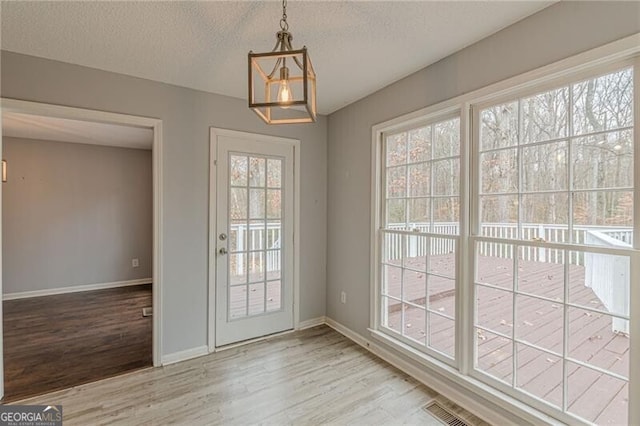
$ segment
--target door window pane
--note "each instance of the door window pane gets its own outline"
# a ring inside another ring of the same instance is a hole
[[[262,283],[250,284],[248,287],[248,315],[254,315],[263,313],[265,310],[265,284],[261,282]]]
[[[250,218],[255,219],[261,219],[265,217],[265,190],[261,189],[250,189],[249,191],[250,198],[249,202]]]
[[[230,186],[247,186],[248,158],[245,156],[230,155]]]
[[[281,218],[282,214],[282,195],[281,190],[267,190],[267,218],[272,219],[277,219]]]
[[[233,286],[229,287],[229,319],[236,319],[247,316],[247,285],[242,285],[240,286]]]
[[[271,188],[281,188],[282,160],[278,159],[267,159],[267,186]]]
[[[247,188],[230,188],[229,193],[230,208],[229,217],[232,220],[236,220],[247,219],[247,206],[248,202],[247,195]]]
[[[238,254],[230,254],[229,257],[228,274],[229,272],[229,285],[243,284],[247,282],[247,255],[244,253],[240,253]]]
[[[229,234],[229,252],[240,252],[246,250],[247,242],[247,230],[246,221],[231,221],[231,224]]]
[[[267,292],[266,296],[267,298],[266,307],[267,311],[276,311],[281,309],[282,291],[281,285],[281,281],[272,281],[267,283]]]
[[[261,158],[249,157],[249,186],[254,187],[261,187],[265,186],[265,159]]]

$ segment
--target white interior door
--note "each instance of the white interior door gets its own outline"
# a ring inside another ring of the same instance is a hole
[[[216,314],[215,339],[217,347],[286,330],[293,328],[293,298],[294,148],[291,144],[258,137],[217,135],[215,160],[216,170],[216,233],[215,244],[216,256]]]

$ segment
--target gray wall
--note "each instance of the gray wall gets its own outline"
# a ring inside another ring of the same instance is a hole
[[[163,296],[163,353],[167,354],[207,345],[208,216],[209,130],[210,126],[301,139],[301,177],[300,251],[301,321],[325,315],[326,285],[326,218],[327,122],[325,117],[320,117],[317,123],[309,125],[265,126],[242,100],[79,66],[2,51],[1,93],[3,97],[159,118],[163,120],[163,174],[164,186],[163,201],[164,219],[163,230],[164,254],[162,267],[164,271]]]
[[[371,127],[376,124],[548,64],[640,31],[640,2],[560,2],[383,89],[334,113],[329,116],[328,225],[327,316],[366,337],[369,320],[370,252],[370,231]],[[343,289],[348,293],[347,304],[340,304],[340,293]]]
[[[3,184],[2,241],[4,260],[2,271],[4,294],[152,277],[152,151],[144,150],[3,137],[3,158],[7,160],[10,170],[10,178]],[[136,269],[131,266],[131,258],[138,258],[140,266]]]

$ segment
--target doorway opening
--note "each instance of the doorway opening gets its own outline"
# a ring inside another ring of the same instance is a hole
[[[113,376],[141,368],[160,365],[161,343],[160,339],[161,309],[160,215],[161,120],[6,99],[2,99],[2,152],[6,178],[2,185],[2,289],[4,314],[2,356],[3,402],[13,401]]]

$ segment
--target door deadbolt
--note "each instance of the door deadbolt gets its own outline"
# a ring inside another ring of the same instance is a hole
[[[223,241],[227,239],[227,235],[225,233],[221,233],[219,236],[219,238],[222,242]]]

